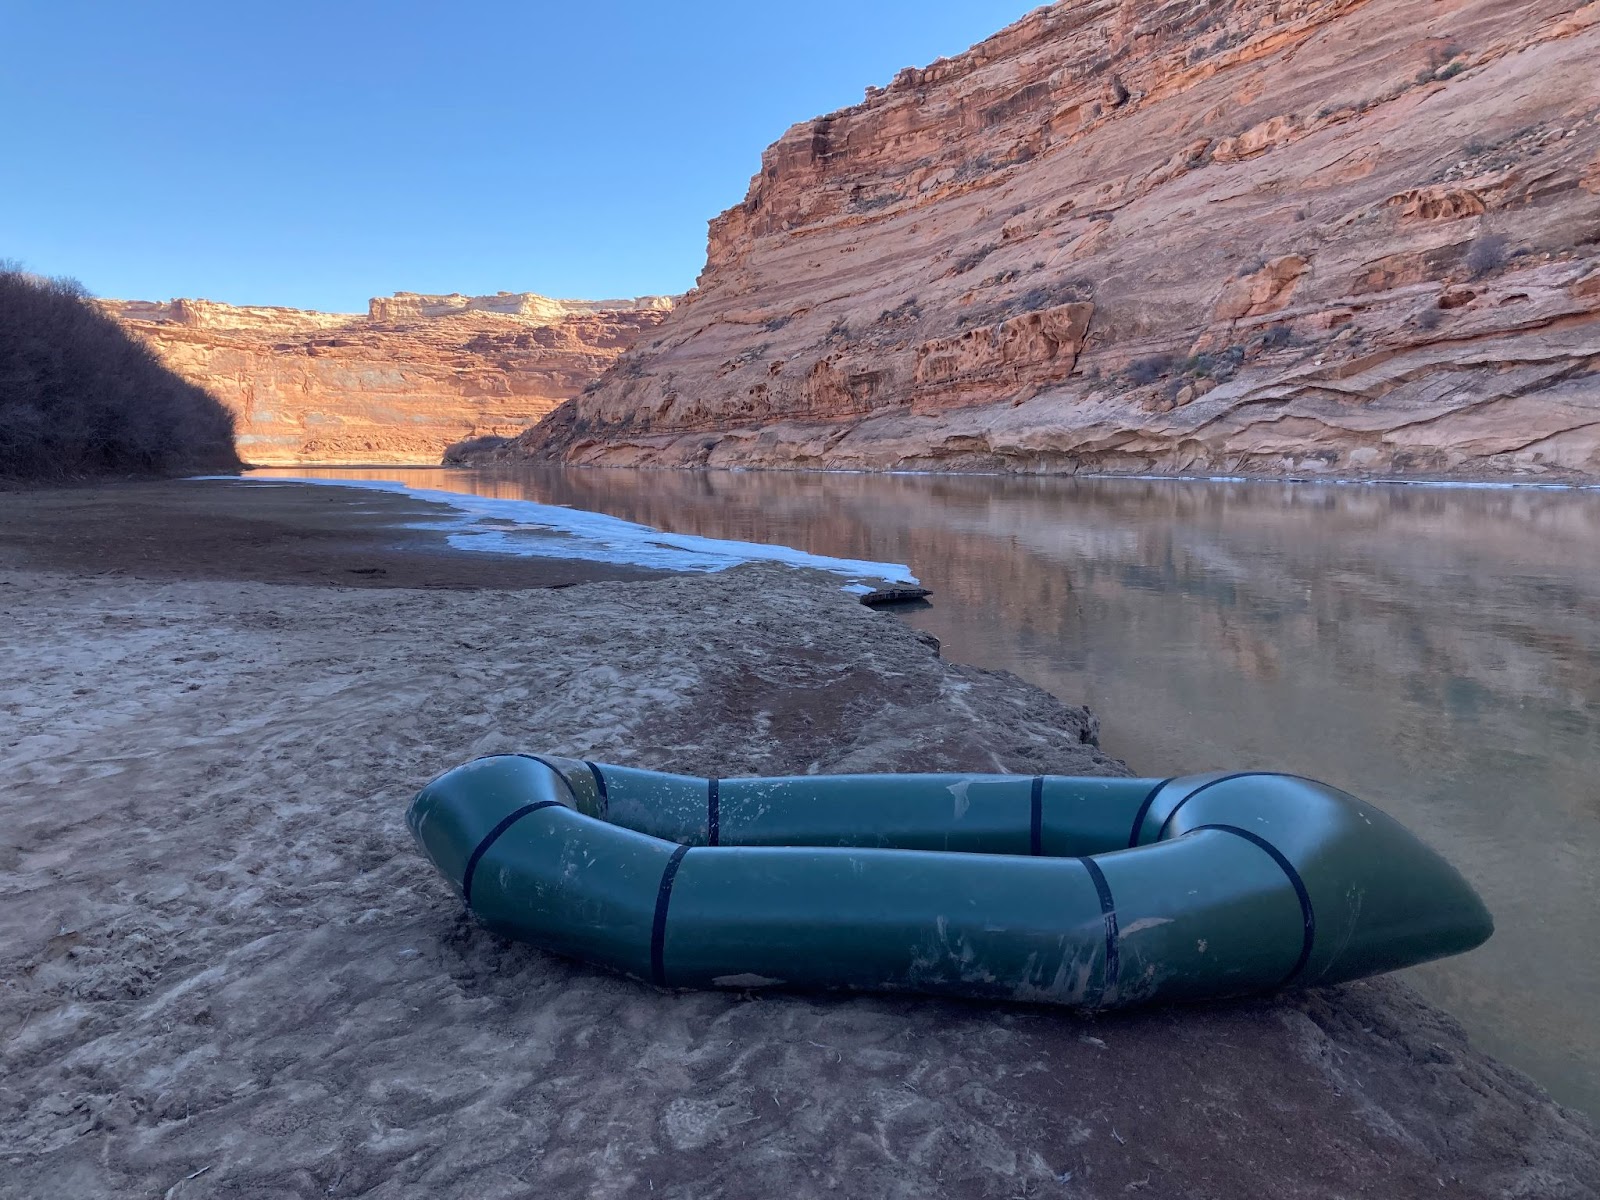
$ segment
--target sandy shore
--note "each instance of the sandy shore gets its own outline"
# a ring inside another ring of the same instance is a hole
[[[1386,980],[1267,1000],[1088,1019],[1051,1011],[896,998],[666,994],[498,940],[475,927],[410,843],[401,812],[420,781],[474,754],[525,748],[698,773],[943,769],[1122,773],[1097,747],[1095,718],[1015,679],[949,665],[903,624],[855,604],[832,578],[768,566],[702,576],[578,583],[544,560],[505,583],[443,588],[461,572],[515,569],[392,540],[381,513],[366,530],[282,508],[221,514],[237,530],[271,519],[288,531],[233,558],[196,509],[187,535],[161,537],[163,500],[144,500],[142,550],[68,536],[87,511],[114,523],[130,506],[115,489],[65,501],[40,492],[0,500],[0,1197],[530,1196],[1531,1197],[1600,1197],[1600,1147],[1590,1124],[1550,1103],[1528,1080],[1472,1051],[1452,1020]]]
[[[385,492],[283,484],[270,481],[201,480],[129,482],[100,486],[0,491],[0,564],[151,579],[249,580],[278,583],[391,588],[512,589],[556,587],[599,580],[656,578],[663,573],[613,564],[450,550],[442,531],[456,514],[445,506]]]

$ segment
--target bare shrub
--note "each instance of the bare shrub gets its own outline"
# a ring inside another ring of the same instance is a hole
[[[1153,383],[1171,371],[1176,360],[1173,354],[1158,354],[1137,359],[1130,363],[1126,371],[1127,378],[1133,383],[1141,386]]]
[[[1288,325],[1279,324],[1273,326],[1262,335],[1261,346],[1263,350],[1274,350],[1288,345],[1294,340],[1294,333]]]
[[[1496,234],[1486,234],[1476,239],[1467,252],[1465,263],[1473,279],[1480,279],[1501,268],[1507,260],[1507,240],[1504,236]]]
[[[176,376],[112,319],[85,302],[88,292],[74,280],[44,280],[8,265],[0,271],[0,477],[40,479],[115,473],[157,473],[194,469],[231,469],[240,465],[234,450],[234,417],[214,396]]]
[[[899,327],[912,324],[920,320],[922,315],[917,296],[910,296],[894,308],[881,311],[875,324]]]
[[[1236,374],[1245,357],[1246,351],[1244,345],[1231,345],[1219,352],[1203,352],[1189,357],[1182,365],[1183,375],[1198,379],[1212,379],[1224,381]]]
[[[480,435],[452,443],[445,450],[442,461],[446,465],[470,465],[474,460],[510,445],[512,439],[494,435]]]
[[[998,243],[990,243],[973,249],[956,260],[953,269],[953,274],[963,274],[969,272],[983,262],[998,247]]]

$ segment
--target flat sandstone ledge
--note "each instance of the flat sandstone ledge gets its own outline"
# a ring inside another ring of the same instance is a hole
[[[473,755],[535,746],[627,764],[717,774],[911,769],[1121,773],[1097,748],[1095,719],[1014,678],[945,664],[902,623],[859,606],[830,578],[757,565],[714,576],[498,592],[285,586],[225,579],[155,580],[20,567],[0,549],[0,927],[0,1196],[590,1196],[1535,1197],[1544,1200],[1600,1196],[1600,1144],[1587,1121],[1550,1103],[1527,1079],[1471,1050],[1455,1022],[1392,980],[1238,1003],[1085,1019],[1058,1011],[889,997],[667,994],[502,941],[477,928],[409,842],[402,807],[420,781]]]

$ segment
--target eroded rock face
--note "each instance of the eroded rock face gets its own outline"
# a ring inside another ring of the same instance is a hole
[[[466,438],[515,434],[596,379],[636,338],[659,325],[672,305],[666,298],[590,302],[553,300],[526,293],[476,297],[403,294],[371,300],[367,316],[263,307],[238,307],[202,300],[101,302],[103,308],[152,346],[167,366],[216,395],[236,414],[239,455],[253,464],[438,463],[448,445]]]
[[[712,221],[708,262],[695,292],[588,392],[502,452],[586,463],[1377,474],[1600,475],[1600,71],[1600,3],[1400,0],[1153,5],[1066,0],[1033,14],[961,56],[905,72],[857,106],[795,127],[767,151],[745,202]]]

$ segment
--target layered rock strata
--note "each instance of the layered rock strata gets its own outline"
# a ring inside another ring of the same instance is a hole
[[[1560,478],[1600,475],[1600,71],[1600,4],[1553,0],[1274,0],[1136,5],[1126,0],[1062,0],[958,57],[904,72],[856,106],[797,126],[767,151],[745,202],[712,221],[708,262],[697,287],[656,334],[622,357],[599,384],[501,453],[584,463],[1370,474],[1523,474]]]
[[[525,293],[478,297],[401,294],[372,300],[366,315],[336,314],[180,299],[166,303],[106,301],[101,306],[152,347],[169,368],[220,398],[236,415],[239,456],[254,464],[438,463],[447,446],[463,439],[515,434],[593,381],[638,337],[658,326],[672,305],[665,297],[609,301],[560,301]]]

